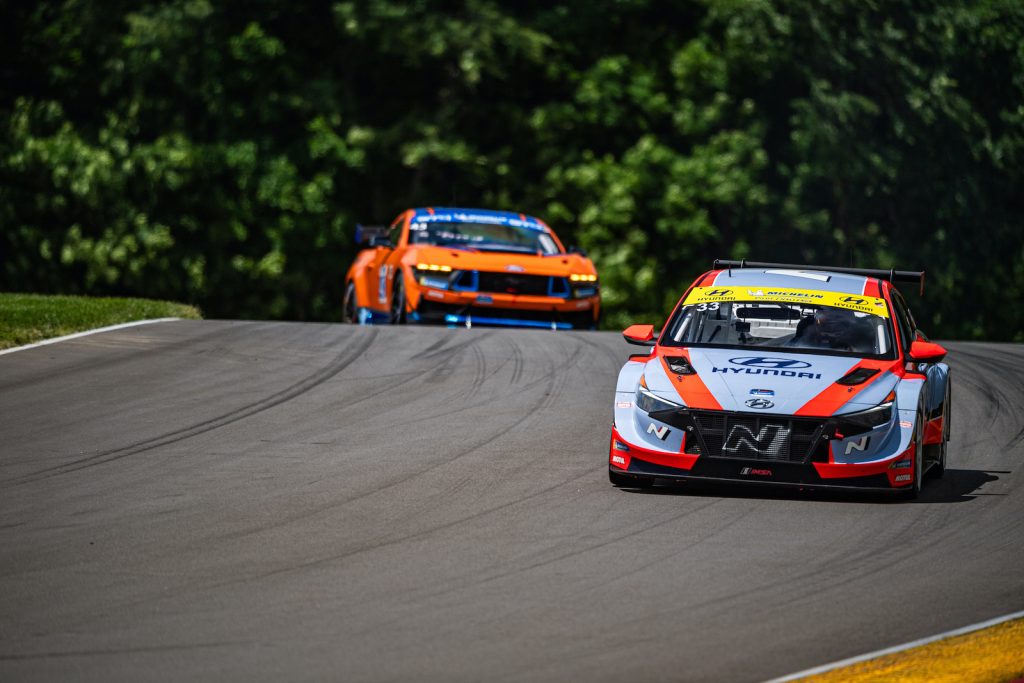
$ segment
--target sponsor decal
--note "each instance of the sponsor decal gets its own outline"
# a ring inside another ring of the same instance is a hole
[[[870,442],[870,437],[866,436],[859,438],[861,439],[848,441],[845,448],[845,455],[850,455],[855,450],[861,452],[866,450]]]
[[[625,466],[626,461],[622,456],[614,455],[611,459],[612,463]]]
[[[770,289],[753,289],[745,287],[695,287],[686,298],[683,305],[694,305],[713,302],[730,302],[754,299],[783,303],[811,303],[847,309],[889,318],[889,311],[883,299],[864,295],[854,296],[847,293],[788,288]]]
[[[740,471],[740,475],[751,476],[772,476],[772,470],[765,468],[759,468],[743,467]]]
[[[761,396],[774,396],[775,394],[774,390],[764,389],[751,389],[749,393],[750,395]]]
[[[493,304],[493,297],[488,295],[478,295],[476,298],[476,303],[481,304]]]
[[[774,401],[762,398],[753,398],[745,401],[745,405],[754,409],[769,409],[775,406]]]
[[[744,374],[773,376],[809,379],[821,379],[822,375],[820,373],[806,372],[800,372],[792,370],[782,370],[766,368],[743,368],[721,367],[712,367],[711,371],[714,373],[733,374]]]
[[[440,299],[444,299],[444,293],[431,289],[426,290],[426,294],[428,297]]]
[[[646,430],[648,434],[653,434],[659,439],[664,441],[670,433],[669,427],[662,425],[663,426],[658,426],[651,422]]]
[[[912,428],[913,424],[909,421],[900,421],[899,425],[900,425],[901,428]]]
[[[900,474],[902,475],[897,475],[894,479],[894,481],[909,481],[912,479],[912,475],[908,474]]]
[[[746,425],[733,425],[723,447],[723,451],[736,452],[743,446],[761,452],[768,450],[777,453],[785,444],[789,437],[789,429],[781,425],[766,425],[762,427],[756,436]]]
[[[811,363],[803,361],[791,359],[764,357],[740,357],[729,359],[730,363],[743,366],[780,369],[800,369],[812,367]]]
[[[617,408],[626,409],[630,408],[632,405],[632,403],[628,401],[624,401],[622,402],[617,402],[616,405]]]
[[[618,441],[614,441],[614,446],[616,450],[627,452],[631,449],[624,443]]]
[[[912,460],[907,459],[907,460],[896,461],[890,465],[890,469],[906,469],[912,467]]]
[[[437,222],[444,223],[470,223],[504,225],[528,228],[539,231],[543,230],[542,226],[532,220],[525,220],[519,217],[504,215],[495,215],[477,214],[458,211],[451,213],[419,214],[413,217],[411,229],[424,229],[417,224],[433,223]]]
[[[514,264],[506,265],[506,271],[512,272],[521,273],[525,272],[525,268],[519,265]]]
[[[740,357],[729,359],[729,363],[742,367],[711,367],[712,373],[767,375],[808,379],[821,379],[822,375],[818,373],[800,370],[813,367],[811,363],[793,359],[755,356],[757,357]]]

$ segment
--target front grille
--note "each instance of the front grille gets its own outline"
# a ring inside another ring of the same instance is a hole
[[[563,278],[557,278],[545,276],[480,271],[478,275],[478,291],[482,292],[521,295],[569,297],[568,282]]]
[[[719,411],[689,411],[693,419],[697,439],[687,439],[686,452],[733,459],[805,462],[811,455],[818,456],[823,442],[820,437],[823,420],[752,415]]]

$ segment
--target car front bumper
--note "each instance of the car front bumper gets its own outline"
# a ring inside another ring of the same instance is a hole
[[[609,454],[609,468],[614,472],[635,475],[639,477],[672,480],[701,480],[751,485],[791,487],[813,489],[854,489],[864,491],[900,492],[913,487],[913,471],[914,448],[887,459],[869,463],[859,463],[793,462],[725,457],[656,451],[626,442],[613,426]]]

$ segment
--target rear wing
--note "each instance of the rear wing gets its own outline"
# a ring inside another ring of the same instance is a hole
[[[355,232],[355,242],[359,245],[368,245],[376,238],[387,238],[389,229],[386,225],[369,225],[357,224]]]
[[[814,270],[859,275],[881,279],[893,282],[913,282],[919,284],[921,294],[923,294],[925,271],[908,271],[892,269],[869,269],[818,265],[788,264],[749,261],[742,259],[738,261],[730,260],[716,259],[713,264],[713,269],[752,268],[765,268],[795,270]]]

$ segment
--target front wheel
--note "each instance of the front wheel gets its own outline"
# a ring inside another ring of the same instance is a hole
[[[346,285],[343,301],[342,321],[350,324],[356,322],[356,300],[354,282],[350,282]]]
[[[939,446],[940,450],[940,456],[938,462],[933,468],[936,477],[940,478],[945,474],[947,463],[947,451],[950,434],[951,412],[952,407],[951,398],[951,381],[947,376],[947,383],[943,408],[943,431],[942,440]]]
[[[924,435],[925,415],[923,411],[919,408],[917,415],[915,428],[914,469],[913,482],[912,486],[905,490],[904,495],[907,500],[912,500],[917,498],[921,492],[923,483],[924,469]]]
[[[404,283],[402,274],[395,275],[392,292],[391,313],[391,323],[401,325],[407,323],[406,302],[404,290]]]

